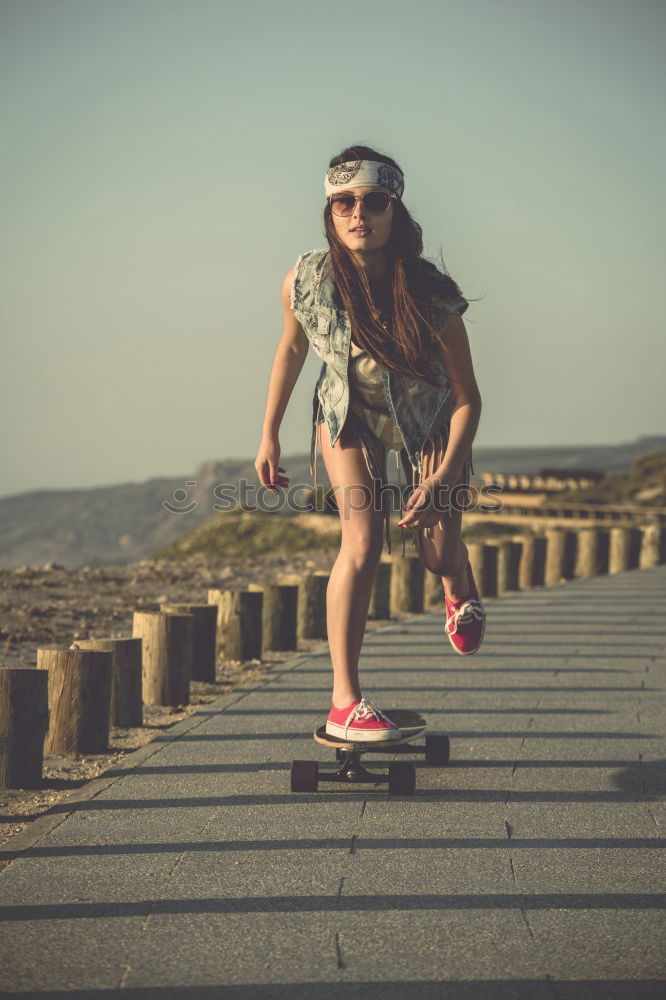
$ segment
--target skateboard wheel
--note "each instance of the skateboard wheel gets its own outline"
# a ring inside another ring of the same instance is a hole
[[[296,792],[313,792],[317,791],[318,785],[318,763],[314,761],[293,760],[291,768],[291,791]]]
[[[410,795],[414,794],[416,783],[416,770],[413,764],[404,762],[390,763],[389,766],[388,789],[390,794],[405,795]]]
[[[449,762],[450,754],[450,744],[448,736],[442,735],[430,735],[425,737],[425,759],[426,763],[436,765],[443,765]]]
[[[336,762],[343,762],[347,756],[346,752],[338,748],[336,751]]]

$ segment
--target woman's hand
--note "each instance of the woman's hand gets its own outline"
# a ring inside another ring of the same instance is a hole
[[[285,472],[284,468],[278,465],[279,458],[281,449],[277,435],[262,438],[254,465],[261,484],[272,492],[277,493],[277,486],[288,486],[289,478],[279,474]]]
[[[399,526],[413,529],[430,527],[438,523],[447,511],[442,505],[446,502],[451,489],[454,484],[447,479],[436,478],[431,476],[424,479],[414,490],[405,504],[403,517],[398,522]]]

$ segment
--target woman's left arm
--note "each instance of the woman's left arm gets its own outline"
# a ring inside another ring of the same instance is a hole
[[[474,374],[469,341],[463,320],[458,313],[447,314],[440,330],[436,332],[434,338],[436,353],[450,382],[453,395],[453,408],[450,419],[449,439],[444,457],[440,465],[415,488],[404,507],[405,512],[397,524],[409,528],[428,527],[438,522],[442,515],[439,501],[449,499],[440,495],[440,487],[446,486],[451,490],[459,483],[464,462],[471,448],[479,422],[481,410],[481,398]]]
[[[476,434],[482,407],[480,394],[474,372],[469,340],[463,319],[459,314],[455,313],[447,316],[441,332],[433,337],[438,357],[450,382],[454,400],[450,423],[449,441],[442,463],[432,474],[439,482],[457,483]]]

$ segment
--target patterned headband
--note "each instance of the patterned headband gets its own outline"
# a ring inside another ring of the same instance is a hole
[[[386,163],[369,160],[354,160],[335,165],[327,170],[324,181],[325,193],[327,198],[332,194],[353,185],[384,185],[401,198],[404,190],[404,175],[400,170]]]

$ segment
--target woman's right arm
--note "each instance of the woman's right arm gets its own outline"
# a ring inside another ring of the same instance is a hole
[[[309,343],[307,337],[290,304],[292,282],[297,273],[294,266],[286,275],[281,288],[281,299],[284,317],[282,333],[275,352],[269,380],[268,393],[261,440],[255,463],[255,467],[261,484],[276,493],[278,486],[288,486],[288,478],[279,474],[285,471],[278,463],[280,454],[279,429],[292,392],[307,356]]]

